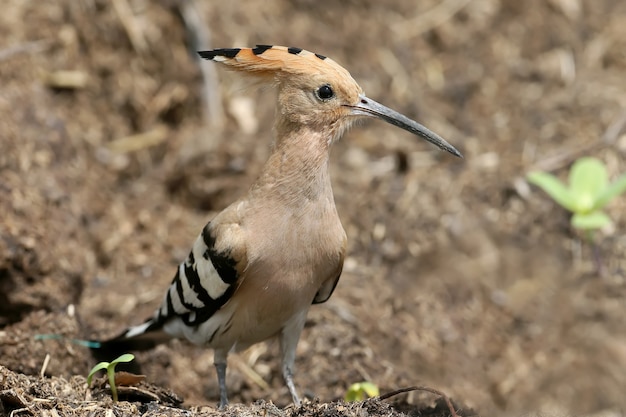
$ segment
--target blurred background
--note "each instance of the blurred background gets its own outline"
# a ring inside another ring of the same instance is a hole
[[[204,223],[248,189],[269,153],[275,96],[271,88],[256,89],[194,54],[196,50],[264,44],[296,46],[330,57],[349,70],[368,96],[426,125],[459,149],[466,159],[456,159],[387,124],[373,121],[354,128],[333,148],[331,168],[338,211],[348,235],[348,255],[340,284],[328,303],[313,307],[298,349],[296,382],[305,393],[328,401],[341,397],[351,383],[369,379],[386,391],[417,384],[435,387],[484,415],[622,415],[626,407],[626,259],[626,198],[617,199],[606,210],[615,223],[596,236],[604,273],[598,276],[591,248],[569,224],[569,214],[524,179],[529,170],[540,169],[565,178],[572,163],[583,155],[602,159],[613,179],[626,170],[626,3],[619,0],[428,0],[158,1],[136,0],[59,0],[52,2],[4,0],[0,22],[0,328],[47,333],[50,322],[42,314],[62,311],[75,304],[80,326],[73,330],[82,337],[108,337],[151,314]],[[211,352],[176,341],[139,356],[150,381],[173,389],[190,404],[215,402],[218,393]],[[279,372],[277,344],[268,342],[232,358],[228,378],[233,402],[267,398],[285,406],[289,398]],[[79,348],[63,345],[53,356],[47,372],[54,375],[84,374],[93,360]],[[27,373],[39,373],[40,356],[4,346],[0,364]]]

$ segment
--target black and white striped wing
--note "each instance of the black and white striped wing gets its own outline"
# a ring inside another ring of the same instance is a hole
[[[141,325],[129,328],[121,337],[130,338],[161,329],[165,323],[174,318],[180,319],[186,326],[195,327],[207,321],[230,299],[240,283],[240,277],[247,263],[246,250],[239,225],[235,223],[214,226],[209,222],[196,240],[186,260],[180,264],[161,305],[153,317]]]

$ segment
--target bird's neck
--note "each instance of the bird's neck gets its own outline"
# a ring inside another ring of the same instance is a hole
[[[290,126],[289,130],[281,126],[276,127],[276,138],[273,144],[271,154],[263,169],[259,178],[252,188],[252,193],[261,195],[265,198],[276,198],[286,205],[299,205],[306,202],[321,201],[333,201],[332,192],[328,169],[329,154],[332,134],[322,132],[303,126]]]

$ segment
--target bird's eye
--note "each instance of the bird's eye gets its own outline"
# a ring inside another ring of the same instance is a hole
[[[324,85],[320,87],[319,87],[317,91],[316,92],[317,96],[322,100],[327,100],[331,99],[334,95],[334,91],[332,89],[329,85]]]

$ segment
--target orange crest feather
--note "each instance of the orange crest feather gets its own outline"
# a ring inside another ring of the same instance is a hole
[[[350,77],[349,72],[331,59],[299,48],[267,45],[258,45],[254,48],[224,48],[198,52],[202,58],[222,63],[232,69],[251,73],[256,75],[280,77],[282,75],[310,75],[334,73],[341,77]]]

